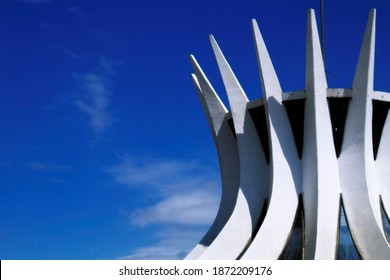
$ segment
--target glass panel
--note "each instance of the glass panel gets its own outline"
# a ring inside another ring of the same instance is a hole
[[[342,205],[341,204],[340,210],[339,233],[339,241],[336,259],[341,260],[360,260],[361,258],[356,248],[354,243],[350,232],[348,227],[347,220],[345,216],[344,209]]]
[[[384,229],[387,239],[388,242],[390,242],[390,224],[388,215],[387,215],[383,205],[383,201],[381,199],[381,206],[382,218]]]
[[[301,205],[301,201],[300,201],[295,219],[293,228],[289,240],[280,257],[278,258],[281,260],[302,260],[303,258],[303,219],[304,221],[303,213]]]

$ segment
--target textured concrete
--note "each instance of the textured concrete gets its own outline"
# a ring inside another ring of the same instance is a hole
[[[237,259],[251,240],[252,234],[260,217],[263,204],[269,193],[268,186],[268,180],[267,165],[261,145],[253,122],[247,108],[248,99],[213,37],[210,37],[211,42],[214,52],[223,80],[231,109],[237,141],[238,152],[239,154],[240,178],[238,194],[233,213],[221,232],[199,259]]]
[[[222,186],[222,195],[219,209],[215,219],[208,232],[199,243],[185,259],[197,259],[208,247],[220,233],[232,214],[238,193],[239,181],[239,163],[237,145],[234,134],[230,128],[227,119],[227,110],[201,69],[195,58],[192,56],[190,57],[195,73],[193,76],[193,81],[203,108],[206,114],[211,132],[217,149],[220,166]]]
[[[352,89],[352,98],[349,107],[345,127],[342,149],[339,160],[340,179],[345,209],[345,213],[348,218],[348,224],[356,245],[360,250],[362,257],[368,259],[390,259],[390,253],[389,246],[385,238],[381,224],[379,201],[377,189],[372,143],[372,100],[374,69],[375,27],[375,10],[372,10],[369,17],[355,73]]]
[[[327,83],[326,78],[315,17],[314,10],[308,10],[306,58],[306,82],[305,87],[306,95],[304,129],[304,141],[302,157],[303,187],[305,211],[305,259],[333,259],[336,251],[339,208],[340,190],[339,175],[337,165],[337,160],[332,137],[332,128],[326,95]]]
[[[390,123],[389,113],[385,122],[376,158],[374,158],[373,135],[373,115],[377,109],[373,108],[373,100],[390,103],[390,93],[374,91],[375,9],[370,12],[351,90],[347,88],[328,89],[314,11],[309,9],[307,18],[306,67],[305,90],[283,93],[281,87],[256,21],[252,21],[254,38],[263,94],[262,99],[249,101],[245,93],[213,37],[209,37],[229,100],[230,113],[225,107],[202,71],[195,58],[191,56],[191,61],[194,69],[193,82],[206,115],[216,146],[221,167],[222,185],[221,204],[215,220],[209,231],[186,259],[277,259],[281,257],[291,237],[299,204],[304,214],[302,259],[335,259],[338,247],[340,206],[342,200],[348,227],[359,255],[364,259],[390,259],[390,249],[382,223],[381,200],[386,213],[390,214]],[[344,124],[344,117],[329,106],[332,97],[332,104],[346,104],[345,130],[341,131],[343,126],[335,126],[334,121]],[[302,155],[299,159],[296,137],[303,130]],[[334,137],[338,135],[342,135],[340,154],[336,155],[336,144]],[[249,110],[264,109],[265,115],[252,118]],[[287,102],[294,102],[304,100],[290,107],[292,112],[287,113]],[[229,128],[229,117],[233,120],[235,133]],[[263,149],[264,140],[267,136],[269,151]],[[269,152],[268,164],[265,156]],[[263,208],[267,201],[269,207]],[[300,205],[299,196],[303,197]]]
[[[270,147],[270,166],[269,170],[271,195],[269,206],[265,219],[252,243],[241,259],[277,259],[283,250],[288,239],[293,225],[298,204],[298,198],[296,186],[300,186],[301,171],[297,152],[294,146],[294,140],[287,114],[282,104],[282,91],[276,74],[256,21],[253,21],[253,31],[260,74],[262,85],[263,96],[267,122]]]

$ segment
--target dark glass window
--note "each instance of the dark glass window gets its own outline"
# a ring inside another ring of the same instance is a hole
[[[385,102],[377,100],[372,100],[373,109],[372,122],[372,133],[373,147],[374,159],[376,159],[378,150],[380,143],[382,133],[390,105],[389,102]]]
[[[337,251],[336,259],[341,260],[360,260],[361,258],[358,252],[354,243],[350,232],[345,214],[343,205],[341,203],[340,209],[339,232],[338,248]]]
[[[304,121],[305,103],[305,99],[299,99],[295,100],[285,101],[283,103],[286,109],[292,130],[297,150],[300,159],[302,157],[303,143],[303,137]]]
[[[248,110],[254,123],[256,129],[262,145],[264,153],[267,163],[271,162],[270,161],[269,140],[267,123],[266,118],[264,105],[260,106],[258,106]]]
[[[390,243],[390,224],[389,217],[386,212],[384,208],[382,198],[381,201],[381,209],[383,225],[386,236],[388,243]]]
[[[344,131],[345,124],[348,108],[350,97],[345,97],[343,98],[328,98],[328,103],[331,121],[332,125],[333,138],[336,154],[338,158],[340,154],[342,146]]]
[[[303,235],[304,229],[304,216],[302,207],[302,203],[301,199],[300,199],[295,219],[294,224],[289,240],[280,257],[278,258],[281,260],[303,260],[303,247],[304,233]]]

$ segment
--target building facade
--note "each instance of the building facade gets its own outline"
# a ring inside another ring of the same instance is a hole
[[[390,117],[388,111],[390,104],[390,94],[373,90],[375,37],[375,9],[370,12],[353,82],[352,88],[328,88],[314,10],[309,10],[307,20],[306,61],[306,78],[304,91],[283,92],[256,21],[252,20],[252,25],[263,95],[261,99],[249,101],[214,38],[210,36],[211,43],[226,91],[230,107],[228,111],[194,57],[190,57],[194,69],[193,82],[208,120],[218,153],[222,182],[222,194],[220,206],[214,222],[204,237],[187,256],[186,259],[390,259],[390,228],[389,224],[390,204]]]

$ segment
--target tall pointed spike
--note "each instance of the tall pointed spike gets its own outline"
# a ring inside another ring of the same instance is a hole
[[[199,84],[206,99],[210,102],[219,104],[219,105],[224,112],[228,112],[228,111],[218,95],[211,84],[197,61],[193,55],[190,55],[190,61],[194,70],[196,76],[198,80]]]
[[[240,103],[245,102],[245,103],[250,101],[245,94],[240,84],[223,54],[212,34],[209,36],[210,40],[217,62],[223,81],[229,100],[230,104],[239,102]]]
[[[215,136],[219,133],[222,124],[228,111],[216,92],[210,83],[196,60],[194,56],[190,55],[190,60],[194,69],[195,74],[192,76],[195,88],[196,88],[198,95],[208,119],[210,127],[211,127]]]
[[[320,94],[322,93],[326,95],[326,91],[323,90],[327,88],[327,83],[323,59],[318,31],[315,14],[313,9],[309,9],[307,17],[307,31],[306,54],[306,80],[305,84],[306,92],[310,94],[311,93]]]
[[[261,80],[262,84],[263,95],[267,98],[271,96],[275,97],[278,101],[282,102],[282,90],[271,60],[265,44],[256,21],[254,18],[252,21],[252,27],[255,44],[257,58],[260,75]]]
[[[340,191],[337,160],[334,150],[332,134],[332,125],[330,120],[327,96],[327,85],[324,64],[314,10],[310,9],[307,13],[306,64],[306,80],[305,84],[306,98],[304,113],[304,127],[302,159],[302,179],[303,203],[305,206],[305,250],[304,255],[305,259],[333,259],[336,246],[339,195]]]
[[[369,15],[363,40],[360,52],[358,63],[355,72],[353,83],[353,88],[360,90],[367,93],[373,90],[374,68],[375,39],[375,32],[376,10],[372,9]]]

